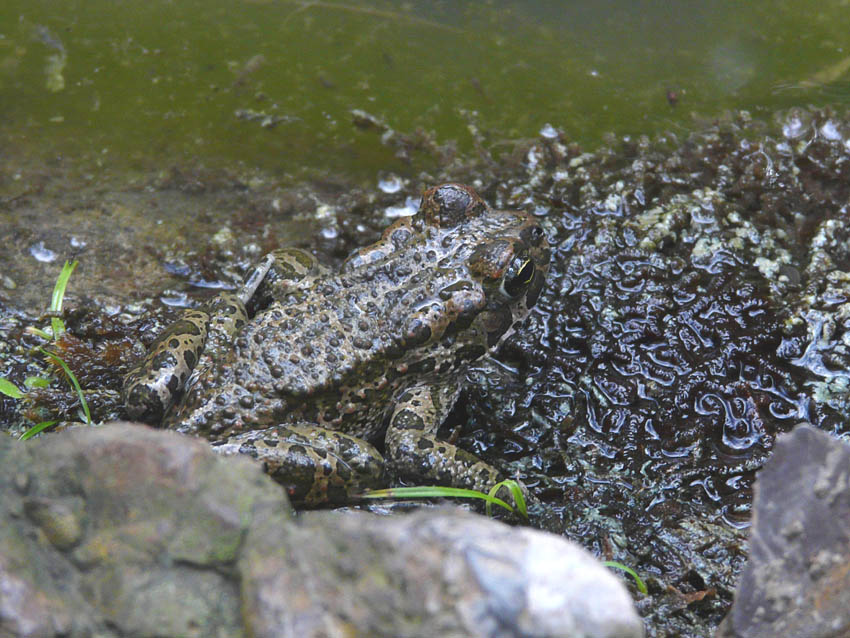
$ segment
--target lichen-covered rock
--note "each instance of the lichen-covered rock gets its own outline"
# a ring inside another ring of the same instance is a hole
[[[239,586],[233,568],[246,530],[258,508],[272,507],[287,513],[285,499],[246,458],[227,465],[217,458],[206,443],[137,426],[118,425],[100,428],[77,428],[24,444],[5,437],[0,438],[0,519],[0,579],[14,586],[0,588],[0,628],[15,636],[85,636],[97,629],[105,635],[240,636]]]
[[[232,636],[305,637],[344,634],[378,636],[419,635],[465,636],[642,637],[643,627],[620,580],[579,547],[542,532],[519,529],[456,510],[427,510],[410,516],[378,517],[364,513],[318,513],[294,520],[282,490],[249,459],[217,456],[204,441],[135,425],[118,424],[97,428],[77,428],[25,443],[0,436],[0,598],[0,635],[37,638],[97,636]]]

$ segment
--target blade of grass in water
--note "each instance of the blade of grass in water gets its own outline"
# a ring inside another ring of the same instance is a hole
[[[646,595],[648,591],[644,582],[633,569],[623,564],[616,561],[603,561],[603,565],[621,570],[627,573],[633,577],[636,583],[636,585],[640,593]]]
[[[362,498],[443,498],[447,497],[460,498],[476,498],[502,507],[509,511],[513,512],[514,508],[504,501],[488,494],[469,489],[435,486],[419,486],[417,487],[404,487],[370,491],[361,495]]]
[[[86,418],[86,422],[89,426],[92,424],[90,412],[82,390],[75,376],[64,361],[58,356],[48,351],[41,347],[37,347],[39,351],[59,365],[66,374],[72,385],[76,391],[84,411]]]
[[[78,264],[77,259],[72,262],[65,261],[56,282],[51,299],[50,311],[56,313],[61,313],[65,292],[71,275]],[[51,318],[51,325],[54,339],[58,338],[65,330],[64,322],[58,317]]]
[[[509,478],[498,483],[491,488],[488,495],[494,498],[500,489],[504,487],[510,491],[516,506],[517,511],[521,514],[523,518],[528,519],[527,506],[522,489],[517,481]],[[489,501],[486,506],[488,516],[492,516],[491,505]]]
[[[25,328],[25,332],[39,337],[48,341],[52,339],[52,335],[47,332],[33,326],[29,326]]]
[[[23,433],[19,438],[19,440],[24,441],[29,439],[51,426],[56,424],[59,421],[50,421],[42,422],[34,426]]]

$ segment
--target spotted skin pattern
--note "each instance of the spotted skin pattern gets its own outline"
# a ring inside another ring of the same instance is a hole
[[[331,273],[305,251],[285,248],[266,257],[237,295],[221,296],[202,309],[188,311],[155,341],[148,354],[125,379],[124,394],[128,413],[135,418],[210,439],[220,453],[246,453],[262,461],[270,474],[289,489],[295,503],[305,505],[346,502],[367,487],[384,485],[388,474],[416,481],[485,490],[502,478],[498,470],[435,435],[457,398],[469,364],[498,347],[534,305],[544,284],[551,251],[538,223],[524,212],[491,210],[469,186],[444,183],[425,192],[418,214],[392,223],[378,242],[351,255],[336,273]],[[250,321],[244,307],[250,299],[262,308]],[[386,461],[372,444],[383,445]]]

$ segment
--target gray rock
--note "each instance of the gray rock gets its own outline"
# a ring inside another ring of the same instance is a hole
[[[428,510],[389,519],[362,513],[311,512],[302,516],[300,524],[285,527],[285,546],[299,549],[295,552],[260,553],[246,552],[239,568],[244,577],[260,589],[249,588],[244,601],[252,621],[251,630],[256,636],[276,636],[281,626],[295,627],[294,635],[345,635],[346,627],[356,627],[359,634],[375,636],[643,636],[642,625],[621,582],[584,550],[553,535],[527,529],[517,529],[456,509]],[[268,547],[281,530],[267,524],[252,528],[248,545],[258,548]],[[298,612],[292,599],[310,601],[311,613]]]
[[[739,583],[732,608],[717,632],[717,638],[754,638],[784,636],[823,638],[850,635],[850,526],[850,446],[820,431],[804,425],[779,438],[772,456],[760,472],[756,483],[750,557]]]
[[[299,636],[367,635],[372,636],[568,636],[643,636],[643,627],[620,580],[580,548],[556,536],[512,527],[455,509],[420,511],[408,516],[380,517],[360,512],[314,512],[294,518],[282,491],[249,459],[219,457],[204,442],[141,426],[116,424],[98,428],[79,428],[22,444],[0,436],[0,630],[0,636]]]
[[[0,515],[5,522],[0,533],[0,582],[14,585],[15,596],[8,596],[9,586],[0,586],[0,635],[27,636],[103,635],[240,636],[239,592],[234,565],[247,527],[258,508],[272,506],[288,512],[280,494],[251,463],[239,458],[234,465],[218,463],[205,443],[138,426],[116,425],[102,428],[80,428],[26,443],[0,437]]]

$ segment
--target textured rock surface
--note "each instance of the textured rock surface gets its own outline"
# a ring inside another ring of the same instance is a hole
[[[458,510],[430,510],[400,517],[378,517],[364,513],[323,512],[293,518],[283,492],[248,459],[217,457],[203,441],[134,425],[116,424],[100,428],[77,428],[23,444],[0,436],[0,609],[0,635],[39,638],[89,636],[316,636],[343,635],[540,636],[642,637],[644,630],[622,582],[576,545],[542,532],[515,528]]]
[[[81,428],[23,444],[4,437],[0,446],[2,541],[0,578],[14,586],[15,597],[8,596],[9,586],[0,588],[0,626],[10,634],[24,636],[85,635],[94,628],[108,635],[232,636],[240,634],[239,592],[234,568],[247,526],[260,510],[271,509],[284,516],[288,510],[279,492],[245,459],[228,466],[212,455],[205,443],[136,426],[124,425],[93,429]]]
[[[315,512],[304,514],[298,524],[284,528],[285,546],[298,551],[269,553],[249,550],[239,568],[245,579],[254,584],[245,595],[245,608],[255,621],[250,628],[258,635],[274,636],[281,619],[297,628],[296,635],[342,635],[352,626],[363,636],[522,636],[619,637],[643,635],[642,625],[618,579],[583,550],[552,535],[530,529],[515,529],[471,514],[450,510],[427,510],[390,519],[362,513]],[[252,548],[267,548],[282,531],[267,525],[252,530],[247,539]],[[302,602],[310,601],[310,613],[295,613]]]
[[[808,426],[802,426],[778,439],[773,454],[759,474],[755,487],[753,525],[750,542],[750,556],[737,589],[733,606],[717,634],[718,638],[771,638],[778,636],[825,638],[850,635],[850,617],[846,611],[850,606],[850,446]]]

